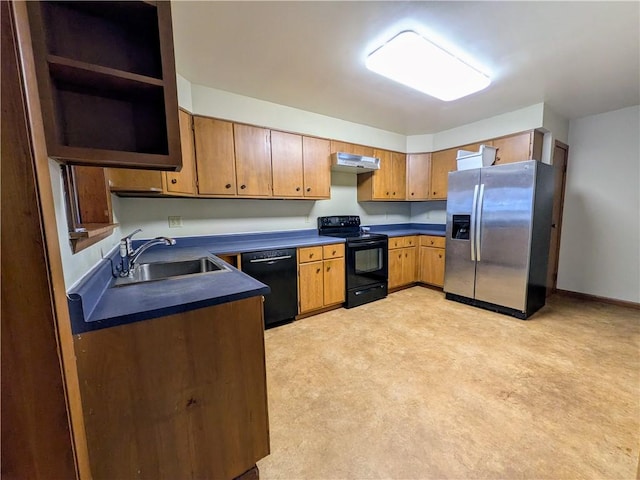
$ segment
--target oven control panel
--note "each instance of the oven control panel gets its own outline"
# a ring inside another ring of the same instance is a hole
[[[361,222],[359,216],[328,216],[324,217],[318,217],[318,228],[320,229],[334,227],[359,227]]]

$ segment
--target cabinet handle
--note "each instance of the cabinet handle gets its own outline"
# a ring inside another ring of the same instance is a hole
[[[317,268],[316,272],[317,274],[321,272],[321,269],[319,268]]]
[[[438,258],[442,258],[442,254],[437,255],[440,257]]]
[[[432,241],[431,239],[430,244],[433,245],[434,243],[433,239]]]
[[[225,185],[226,190],[227,189],[231,188],[231,184],[229,183]]]
[[[327,268],[327,272],[329,272],[331,268],[329,265]]]
[[[177,179],[173,178],[171,181],[172,184],[176,184],[177,183]]]
[[[390,194],[390,192],[386,192],[386,196],[389,196]]]
[[[332,255],[335,255],[336,254],[336,250],[333,250],[332,253]],[[555,223],[553,226],[555,227]]]
[[[411,192],[411,196],[414,196],[414,192]]]
[[[300,187],[296,187],[296,191],[300,191],[302,189]]]
[[[246,185],[243,184],[243,186],[242,184],[240,188],[242,189],[246,189]]]
[[[311,188],[309,187],[305,190],[308,192],[312,191],[311,190]]]
[[[314,254],[312,253],[310,253],[309,256],[309,258],[313,258]]]

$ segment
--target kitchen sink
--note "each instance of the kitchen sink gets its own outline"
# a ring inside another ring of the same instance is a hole
[[[229,272],[231,270],[222,261],[209,257],[201,257],[196,259],[164,262],[143,263],[136,265],[131,275],[127,277],[120,277],[115,280],[113,287],[119,287],[141,283],[195,275]]]

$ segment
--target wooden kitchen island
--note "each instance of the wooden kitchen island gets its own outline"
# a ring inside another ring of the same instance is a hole
[[[269,454],[269,435],[266,388],[262,296],[254,297],[144,321],[78,334],[74,338],[91,471],[94,479],[136,478],[140,479],[235,478],[253,469],[257,461]]]

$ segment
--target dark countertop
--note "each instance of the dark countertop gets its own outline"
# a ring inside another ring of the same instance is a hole
[[[220,304],[269,293],[269,287],[231,266],[229,271],[201,274],[117,287],[112,287],[115,280],[112,276],[111,261],[116,266],[119,262],[118,250],[116,248],[107,258],[103,260],[75,286],[67,292],[73,331],[74,334],[165,316],[190,310]],[[268,250],[345,242],[343,239],[319,236],[316,229],[310,230],[256,234],[240,234],[177,238],[175,246],[155,246],[140,255],[137,263],[184,260],[225,253],[242,253],[260,250]],[[135,240],[132,247],[137,248],[145,240]]]
[[[174,314],[270,293],[269,287],[231,266],[228,271],[193,275],[118,287],[113,287],[112,266],[119,263],[118,248],[97,264],[80,282],[67,292],[73,333],[76,334]],[[255,251],[343,243],[343,239],[318,235],[315,229],[305,230],[176,238],[176,246],[154,246],[139,256],[138,263],[144,263],[198,258],[202,256],[245,253]],[[422,234],[444,235],[444,225],[421,224],[371,225],[371,231],[394,236]],[[145,240],[135,240],[132,247],[137,248]]]
[[[410,223],[408,224],[378,225],[370,225],[371,232],[385,234],[391,237],[418,235],[424,235],[445,236],[445,224],[426,224]]]

